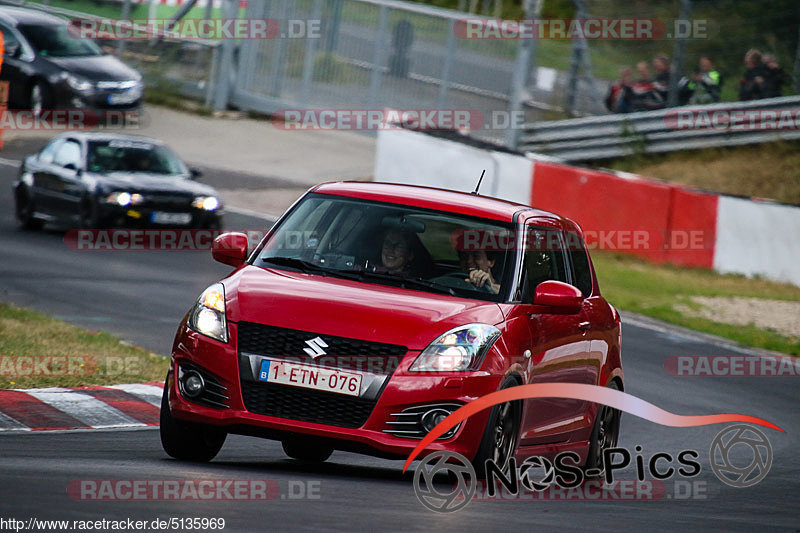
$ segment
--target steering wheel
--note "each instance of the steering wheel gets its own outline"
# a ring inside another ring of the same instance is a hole
[[[487,292],[491,294],[495,294],[488,283],[484,284],[481,288],[465,280],[469,278],[469,274],[465,272],[449,272],[433,279],[433,281],[439,282],[446,281],[443,285],[457,289],[477,290]],[[450,281],[454,282],[452,285]]]

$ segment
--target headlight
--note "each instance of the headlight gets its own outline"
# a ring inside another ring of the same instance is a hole
[[[208,211],[212,211],[218,208],[220,204],[219,200],[213,196],[200,196],[195,198],[192,205],[196,208],[201,209]]]
[[[200,297],[190,313],[188,322],[188,326],[199,333],[223,342],[228,342],[228,337],[226,320],[224,286],[220,283],[216,283],[205,290]]]
[[[434,341],[419,355],[410,368],[411,371],[427,372],[460,371],[474,370],[479,367],[485,355],[501,333],[499,329],[487,324],[471,324],[455,328],[445,333]]]
[[[135,205],[141,203],[143,200],[143,196],[138,193],[131,193],[124,191],[117,191],[109,194],[105,199],[106,202],[116,204],[120,206]]]
[[[89,92],[94,89],[94,84],[87,79],[71,74],[66,74],[65,78],[69,86],[76,91],[83,93]]]

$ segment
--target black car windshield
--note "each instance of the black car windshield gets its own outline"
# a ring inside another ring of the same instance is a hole
[[[188,174],[188,170],[179,158],[172,152],[164,146],[146,142],[121,140],[108,140],[104,141],[90,141],[88,145],[87,168],[90,172],[103,173],[119,172],[134,173],[162,174],[166,176],[184,175]]]
[[[102,55],[101,49],[93,41],[86,39],[77,39],[70,34],[67,25],[49,24],[47,25],[20,25],[19,28],[22,33],[38,53],[43,56],[58,57],[97,56]]]
[[[428,209],[321,194],[309,194],[284,220],[256,255],[253,264],[260,267],[299,271],[310,274],[342,278],[441,294],[492,301],[505,301],[514,258],[513,224]]]

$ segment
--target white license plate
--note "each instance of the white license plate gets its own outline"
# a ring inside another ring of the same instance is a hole
[[[331,369],[268,359],[263,359],[259,370],[258,379],[262,381],[354,396],[359,396],[361,385],[362,376],[358,374]]]
[[[115,93],[108,95],[108,104],[126,104],[134,102],[138,98],[136,91],[130,90],[126,90],[125,92]]]
[[[151,218],[151,222],[158,224],[190,224],[192,217],[190,213],[174,213],[157,211],[152,213]]]

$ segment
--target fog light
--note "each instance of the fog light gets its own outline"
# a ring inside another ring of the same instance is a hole
[[[435,408],[428,411],[423,415],[421,421],[422,425],[426,432],[430,432],[433,428],[441,422],[448,416],[452,413],[444,409],[439,408]]]
[[[190,398],[194,398],[202,394],[205,387],[204,381],[201,375],[195,371],[190,371],[185,374],[183,381],[183,386],[184,394]]]

